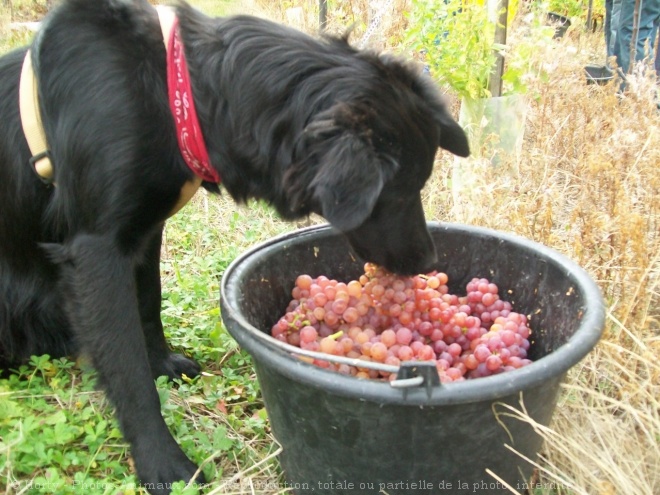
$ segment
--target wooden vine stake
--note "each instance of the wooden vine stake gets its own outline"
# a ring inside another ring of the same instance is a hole
[[[499,0],[497,7],[498,18],[495,29],[494,41],[498,45],[505,45],[507,37],[508,1],[509,0]],[[492,97],[499,97],[502,93],[502,75],[504,71],[504,56],[500,49],[496,49],[496,60],[492,74],[489,83],[489,90]]]
[[[631,74],[637,58],[637,46],[639,35],[639,26],[641,17],[641,13],[643,6],[643,0],[635,0],[634,8],[632,33],[631,38],[629,50],[630,50],[628,69],[628,73]]]

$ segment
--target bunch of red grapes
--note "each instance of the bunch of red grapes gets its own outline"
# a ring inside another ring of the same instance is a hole
[[[365,264],[365,272],[359,279],[344,283],[321,276],[314,278],[305,274],[298,276],[286,313],[272,328],[272,337],[303,349],[366,361],[376,362],[398,367],[402,361],[435,361],[441,382],[449,382],[492,375],[522,367],[532,362],[527,358],[530,332],[526,316],[513,311],[510,303],[500,299],[497,286],[483,278],[474,278],[466,285],[466,296],[449,294],[447,275],[438,271],[412,277],[396,276],[373,264]],[[396,374],[299,356],[318,366],[361,378],[394,379]]]

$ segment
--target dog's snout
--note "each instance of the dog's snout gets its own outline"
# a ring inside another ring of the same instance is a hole
[[[348,239],[353,249],[359,257],[366,261],[379,265],[396,274],[409,276],[431,272],[437,267],[438,259],[434,243],[429,234],[425,234],[412,241],[410,237],[402,236],[394,240],[375,236],[361,236],[347,235]],[[375,242],[367,242],[370,237]]]
[[[383,203],[379,205],[380,210],[375,212],[370,219],[358,228],[345,233],[353,249],[363,260],[383,266],[390,271],[399,275],[415,275],[429,272],[435,269],[438,261],[434,241],[427,227],[422,206],[421,197],[409,197],[407,203],[394,202]]]

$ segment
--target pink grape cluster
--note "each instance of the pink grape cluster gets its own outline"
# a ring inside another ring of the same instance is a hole
[[[365,264],[365,272],[359,279],[344,283],[321,276],[314,278],[306,274],[298,276],[286,312],[272,328],[272,337],[303,349],[334,355],[397,366],[404,360],[435,361],[441,382],[449,382],[491,375],[519,368],[532,362],[527,358],[530,332],[526,316],[513,311],[510,303],[500,299],[497,286],[485,279],[475,278],[467,284],[465,296],[449,294],[447,274],[437,271],[412,277],[396,276],[373,264]],[[361,378],[394,379],[396,374],[299,356],[300,358],[321,367]]]

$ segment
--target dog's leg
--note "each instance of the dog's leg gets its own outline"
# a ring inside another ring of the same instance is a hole
[[[57,245],[48,248],[54,261],[60,265],[67,312],[84,353],[89,355],[108,397],[116,409],[116,415],[125,438],[130,444],[138,476],[151,494],[164,495],[170,493],[167,484],[180,480],[188,481],[195,473],[196,467],[186,456],[171,435],[160,412],[160,402],[149,364],[146,339],[142,327],[137,295],[136,270],[136,255],[127,253],[118,246],[118,242],[107,235],[77,235],[72,241],[63,246]]]
[[[143,262],[136,267],[136,277],[140,314],[152,374],[154,378],[165,375],[171,379],[180,377],[184,374],[191,378],[198,375],[201,367],[194,361],[182,355],[171,352],[163,334],[163,327],[160,315],[161,305],[160,255],[162,240],[162,227],[150,241]]]

